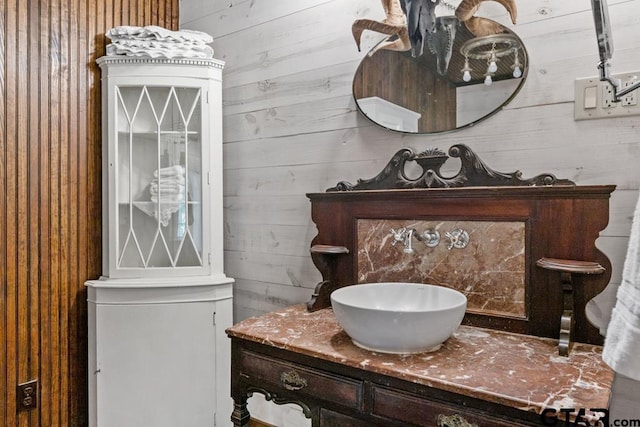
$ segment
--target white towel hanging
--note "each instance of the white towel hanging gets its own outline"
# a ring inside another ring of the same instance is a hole
[[[603,359],[615,372],[640,382],[640,196],[634,214],[628,248],[624,266],[622,282],[618,290],[616,304],[612,312],[611,320],[608,327],[603,352]]]

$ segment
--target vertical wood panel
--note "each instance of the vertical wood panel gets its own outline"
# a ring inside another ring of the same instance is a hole
[[[113,12],[111,18],[110,16],[111,22],[111,23],[116,22],[124,22],[121,20],[122,8],[122,4],[121,0],[115,0],[106,3],[109,3],[113,5]],[[107,29],[113,27],[113,25],[109,25],[111,26],[106,27]]]
[[[72,126],[76,131],[80,140],[87,141],[88,134],[86,129],[88,106],[88,100],[87,96],[88,88],[95,83],[87,78],[87,68],[93,60],[90,54],[89,45],[85,42],[96,37],[90,35],[89,30],[95,30],[88,25],[88,21],[84,13],[83,0],[76,0],[72,2],[75,17],[72,21],[71,32],[77,38],[69,49],[78,51],[77,59],[71,63],[72,67],[72,79],[85,83],[74,87],[69,96],[78,98],[77,110],[73,111],[75,115],[72,119]],[[70,378],[87,376],[87,365],[86,358],[82,359],[87,347],[87,333],[85,305],[80,297],[81,293],[68,294],[67,302],[70,313],[69,319],[71,335],[77,337],[78,345],[70,347],[70,353],[67,361]],[[72,184],[75,192],[78,196],[74,203],[76,212],[91,212],[88,201],[92,196],[87,185],[88,170],[87,144],[79,144],[76,150],[72,151],[70,158],[76,165],[76,177]],[[72,248],[76,258],[75,262],[79,267],[75,273],[71,275],[74,282],[82,282],[85,272],[96,271],[88,268],[87,256],[82,249],[91,244],[86,238],[89,224],[81,221],[74,230],[72,241]],[[85,409],[89,403],[85,392],[86,384],[75,381],[69,384],[69,424],[74,425],[79,425],[86,415]],[[100,11],[104,10],[104,6],[101,2],[98,6]],[[94,253],[100,254],[99,248],[94,248]],[[97,17],[103,18],[103,14],[96,13]],[[73,212],[70,218],[73,224]],[[83,361],[78,365],[77,360]],[[72,23],[77,22],[77,26]],[[71,362],[76,361],[75,365]]]
[[[39,227],[40,209],[40,193],[38,183],[40,171],[40,159],[38,139],[40,126],[39,119],[39,74],[35,72],[26,72],[29,78],[28,87],[29,114],[28,131],[29,162],[28,171],[29,175],[27,184],[29,189],[29,219],[28,223],[29,239],[28,247],[29,251],[29,278],[28,282],[29,296],[28,304],[29,310],[29,378],[38,377],[38,366],[40,366],[39,326],[40,288],[39,283],[40,235],[37,231]],[[34,65],[40,63],[38,44],[40,29],[40,5],[36,1],[29,0],[27,27],[29,33],[28,62],[27,71]],[[37,417],[37,412],[32,418]]]
[[[39,219],[40,251],[39,263],[40,307],[38,311],[41,321],[39,330],[33,332],[39,334],[40,366],[40,390],[41,396],[51,396],[53,382],[51,360],[52,355],[50,341],[52,335],[50,322],[44,319],[49,319],[51,295],[50,289],[51,281],[51,262],[51,253],[49,245],[50,227],[50,204],[49,199],[51,170],[49,161],[50,155],[50,133],[47,126],[41,125],[38,133],[34,133],[40,153],[39,172],[40,172],[39,181],[40,215]],[[51,123],[51,107],[49,103],[50,92],[49,69],[49,50],[41,47],[38,64],[39,76],[39,108],[37,113],[40,124]],[[39,47],[49,45],[50,23],[50,0],[39,0],[39,11],[40,34],[38,39]],[[40,399],[40,417],[41,425],[51,425],[51,399]],[[36,0],[32,0],[32,7]]]
[[[17,174],[16,185],[18,219],[16,229],[18,259],[17,272],[18,297],[17,301],[18,347],[18,378],[28,378],[31,374],[29,367],[29,328],[25,327],[30,323],[28,314],[29,306],[28,233],[28,141],[27,133],[28,125],[28,104],[26,100],[28,96],[27,82],[28,38],[27,9],[18,5],[16,9],[17,49],[19,53],[16,63],[17,85],[17,99],[23,100],[17,104],[16,140],[17,150]],[[29,417],[22,417],[19,421],[19,425],[27,425]]]
[[[60,103],[60,29],[60,7],[59,0],[50,0],[50,19],[49,30],[50,38],[49,42],[50,50],[49,72],[51,113],[50,118],[50,140],[48,161],[50,170],[50,179],[48,199],[50,210],[49,246],[50,262],[50,297],[47,309],[48,317],[42,321],[49,323],[50,331],[50,391],[50,396],[60,396],[62,392],[61,387],[59,354],[60,348],[60,337],[59,322],[55,320],[60,318],[59,307],[60,271],[61,265],[59,247],[60,226],[59,205],[60,171],[59,166],[60,148],[60,111],[62,107]],[[47,400],[50,408],[50,425],[60,425],[60,400],[49,400],[43,395],[40,400]]]
[[[178,29],[178,0],[114,0],[100,1],[66,0],[0,0],[0,88],[3,100],[0,104],[0,253],[0,414],[0,426],[81,426],[87,424],[87,337],[85,280],[99,277],[101,264],[101,121],[100,76],[95,60],[104,53],[106,30],[117,25],[157,25]],[[16,385],[32,379],[39,379],[40,397],[37,410],[16,412]]]
[[[6,305],[7,354],[6,375],[2,376],[6,379],[7,419],[7,425],[17,425],[16,415],[11,410],[11,401],[15,401],[15,387],[11,387],[16,382],[18,375],[18,356],[17,349],[19,345],[17,341],[17,294],[18,290],[16,268],[18,254],[16,240],[15,222],[8,219],[17,217],[16,204],[17,200],[16,187],[17,171],[15,166],[18,158],[16,147],[16,110],[14,106],[7,106],[6,117],[6,208],[6,258],[4,263],[6,267]],[[16,90],[16,62],[9,59],[16,57],[16,37],[17,33],[16,26],[17,17],[15,5],[7,4],[5,12],[7,33],[13,35],[7,38],[5,66],[6,70],[6,101],[15,100],[17,95]]]
[[[127,8],[129,12],[128,14],[128,18],[129,22],[136,22],[137,20],[137,0],[128,0],[128,4]]]
[[[156,12],[157,14],[157,18],[158,22],[164,22],[165,20],[166,13],[165,12],[165,8],[163,7],[155,7],[157,8],[153,8]]]
[[[59,31],[60,54],[58,72],[60,76],[59,97],[60,110],[59,119],[59,176],[60,184],[58,214],[60,219],[59,226],[59,250],[60,260],[58,298],[59,312],[65,317],[65,321],[58,325],[59,346],[58,361],[61,392],[59,398],[59,425],[69,425],[68,412],[69,394],[63,391],[69,389],[69,372],[67,363],[69,346],[67,344],[69,337],[68,323],[70,315],[68,305],[67,292],[71,290],[70,283],[69,268],[72,261],[70,250],[72,236],[71,231],[70,217],[73,207],[70,203],[73,190],[70,186],[70,175],[76,172],[71,170],[72,166],[69,162],[69,151],[71,146],[69,117],[71,113],[69,103],[69,86],[70,80],[69,73],[70,61],[69,42],[70,38],[69,29],[69,5],[68,0],[60,0],[58,6],[60,10]]]
[[[11,382],[8,377],[8,364],[9,338],[7,318],[8,310],[8,292],[6,268],[0,269],[0,346],[0,391],[0,421],[7,420],[8,403],[9,399],[8,392],[8,386]],[[6,139],[6,117],[5,102],[0,102],[0,206],[7,206],[6,187],[7,178]],[[4,14],[6,7],[4,0],[0,0],[0,91],[6,98],[7,92],[5,82],[6,78],[5,57],[6,51],[5,47],[6,33]],[[7,224],[6,215],[0,214],[0,263],[6,266],[8,252],[6,248],[7,239],[6,228]]]

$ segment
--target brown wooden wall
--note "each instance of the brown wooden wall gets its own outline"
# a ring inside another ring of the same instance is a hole
[[[0,0],[0,87],[2,96],[0,104],[0,426],[78,426],[87,424],[87,341],[85,280],[99,277],[101,264],[101,216],[100,166],[101,126],[100,75],[94,60],[104,54],[105,30],[117,25],[158,25],[173,29],[178,27],[178,0],[85,0]],[[16,412],[16,385],[37,378],[40,386],[38,408],[27,412]]]

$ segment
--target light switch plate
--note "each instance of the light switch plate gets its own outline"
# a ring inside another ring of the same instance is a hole
[[[613,102],[613,89],[610,83],[605,81],[600,81],[598,77],[575,79],[575,93],[574,116],[575,120],[582,120],[640,115],[640,106],[637,101],[640,94],[640,88],[624,96],[617,102]],[[621,82],[621,87],[625,87],[640,79],[640,71],[612,75],[612,79],[619,79]],[[595,103],[593,98],[595,95]]]

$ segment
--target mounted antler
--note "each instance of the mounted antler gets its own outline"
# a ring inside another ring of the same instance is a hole
[[[455,12],[456,17],[465,24],[467,28],[474,36],[479,37],[505,32],[505,27],[491,20],[484,18],[474,16],[482,2],[487,0],[463,0],[457,8]],[[510,15],[513,24],[516,24],[517,14],[517,10],[515,0],[493,0],[504,6]]]
[[[376,46],[370,53],[371,54],[380,49],[403,51],[409,50],[411,45],[407,28],[407,20],[398,0],[382,0],[382,4],[385,12],[386,18],[381,21],[377,21],[369,19],[357,19],[352,25],[352,32],[359,51],[360,51],[360,41],[361,35],[364,30],[370,30],[387,35],[387,39],[396,35],[396,39],[390,41],[386,40]]]

